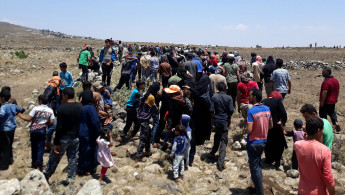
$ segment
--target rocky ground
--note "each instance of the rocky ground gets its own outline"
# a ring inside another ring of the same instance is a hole
[[[8,171],[0,171],[0,194],[51,194],[87,194],[91,192],[107,194],[170,194],[174,193],[187,194],[250,194],[250,189],[253,185],[251,181],[246,152],[241,144],[242,137],[239,133],[240,116],[236,112],[233,117],[231,130],[229,132],[229,141],[227,152],[226,165],[227,169],[220,173],[216,170],[215,160],[209,157],[208,153],[211,149],[213,142],[213,138],[202,146],[198,146],[194,165],[186,171],[184,180],[177,182],[172,181],[172,168],[171,161],[166,158],[168,154],[158,149],[152,149],[153,155],[148,158],[144,158],[143,162],[137,163],[133,160],[133,155],[136,151],[139,141],[137,136],[125,145],[117,145],[110,149],[118,154],[114,159],[116,165],[107,172],[109,185],[100,187],[94,179],[99,175],[91,176],[77,177],[74,183],[66,187],[59,183],[67,177],[64,170],[67,165],[67,158],[63,158],[55,173],[50,180],[48,185],[40,173],[30,168],[31,163],[29,134],[26,121],[17,120],[18,127],[15,133],[14,150],[15,161]],[[76,64],[76,59],[79,52],[79,47],[85,43],[81,40],[45,38],[41,40],[30,37],[10,37],[0,37],[0,86],[11,85],[13,97],[17,99],[19,105],[30,109],[36,102],[37,95],[42,92],[54,70],[59,70],[58,65],[64,61],[70,66],[68,68],[76,78],[80,71]],[[318,107],[319,90],[322,80],[321,71],[313,69],[327,65],[336,65],[334,74],[341,84],[339,103],[336,106],[341,126],[344,126],[345,108],[344,77],[342,68],[345,60],[343,50],[320,49],[316,50],[304,49],[267,49],[234,48],[230,50],[237,50],[249,61],[250,52],[254,51],[262,56],[272,55],[283,58],[287,63],[292,80],[292,93],[285,98],[284,104],[288,113],[287,130],[292,130],[292,123],[294,119],[302,117],[298,110],[304,103],[311,103]],[[298,178],[298,173],[290,170],[290,160],[292,152],[292,140],[287,138],[289,147],[284,153],[282,166],[277,170],[267,166],[263,171],[265,194],[297,194]],[[332,155],[333,161],[332,165],[336,183],[337,194],[345,194],[345,180],[342,176],[345,172],[345,149],[342,143],[345,139],[344,130],[339,134],[335,134]],[[114,136],[123,128],[125,115],[123,108],[131,92],[124,89],[111,96],[116,103],[114,111]],[[30,55],[25,59],[18,59],[13,53],[19,50],[23,50]],[[112,88],[116,84],[119,78],[120,69],[116,68],[113,72]],[[102,40],[92,40],[92,44],[98,49],[102,46]],[[49,154],[44,154],[44,164],[48,161]],[[80,86],[76,91],[81,91]],[[7,191],[3,190],[5,185]]]

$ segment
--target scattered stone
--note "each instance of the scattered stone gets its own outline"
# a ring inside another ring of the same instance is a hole
[[[244,179],[248,177],[247,176],[246,174],[240,174],[239,177],[240,178]]]
[[[245,154],[241,151],[235,151],[235,154],[239,157],[243,156]]]
[[[284,180],[284,184],[288,185],[289,186],[296,186],[297,185],[298,187],[298,182],[299,182],[297,178],[293,179],[295,178],[288,177]]]
[[[0,180],[0,195],[19,195],[21,190],[20,183],[18,179],[14,178],[15,179],[7,180]]]
[[[51,190],[47,182],[43,173],[37,170],[33,170],[26,175],[20,183],[21,187],[21,193],[22,195],[41,194],[52,194]]]
[[[219,179],[223,179],[223,174],[221,172],[217,172],[219,173],[216,173],[216,178]]]
[[[341,163],[337,162],[332,162],[332,164],[331,164],[333,169],[337,170],[339,172],[343,172],[345,169],[345,168]]]
[[[120,108],[121,109],[117,110],[117,114],[118,118],[125,119],[127,114],[127,113],[124,109]]]
[[[286,172],[286,176],[289,177],[294,178],[298,178],[299,176],[299,171],[294,169],[290,169],[292,170],[289,170]]]
[[[214,185],[211,185],[208,189],[213,192],[217,192],[220,188]]]
[[[241,142],[236,141],[233,145],[232,143],[232,149],[235,150],[240,150],[242,147],[240,143]]]
[[[273,186],[271,190],[273,195],[277,195],[278,194],[276,189],[275,189]]]
[[[92,179],[85,183],[85,185],[81,188],[77,194],[78,195],[101,195],[103,193],[102,190],[101,186],[98,180],[94,179]]]
[[[34,94],[38,94],[40,92],[36,89],[35,89],[31,92]]]
[[[151,164],[153,165],[146,166],[143,170],[148,172],[151,173],[155,174],[162,173],[163,171],[163,169],[157,164]]]
[[[185,192],[182,189],[178,188],[175,182],[172,182],[166,183],[160,180],[153,180],[151,181],[152,185],[159,186],[164,188],[169,192],[173,194],[181,193]]]
[[[137,148],[133,146],[132,146],[128,148],[127,147],[126,153],[126,157],[130,157],[134,154],[136,153]]]
[[[246,140],[244,139],[243,138],[240,142],[240,143],[243,149],[244,148],[245,148],[247,144]]]

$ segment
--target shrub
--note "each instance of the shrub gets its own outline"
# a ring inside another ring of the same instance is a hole
[[[29,55],[30,54],[26,54],[23,50],[19,51],[16,51],[15,54],[18,58],[23,59],[27,58]]]

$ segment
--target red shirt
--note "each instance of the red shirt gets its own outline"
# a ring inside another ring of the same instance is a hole
[[[213,66],[217,66],[218,62],[216,59],[212,59],[211,62],[211,63]]]
[[[322,90],[327,90],[327,95],[324,104],[336,104],[338,99],[339,91],[339,81],[332,76],[331,77],[325,78],[321,86],[320,96],[320,100],[321,102],[321,98]]]
[[[249,103],[249,98],[248,100],[249,94],[249,90],[253,88],[259,89],[257,83],[258,82],[251,81],[250,80],[247,84],[242,82],[239,83],[237,87],[237,91],[238,89],[241,93],[241,97],[239,98],[241,98],[240,102],[243,103]]]
[[[302,140],[294,143],[294,150],[296,154],[299,165],[300,179],[298,189],[299,194],[304,195],[325,195],[329,194],[326,187],[334,186],[335,182],[333,177],[331,163],[331,152],[329,148],[321,143],[315,140]]]

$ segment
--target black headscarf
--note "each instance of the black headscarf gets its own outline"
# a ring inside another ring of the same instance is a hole
[[[271,63],[275,64],[273,63],[275,63],[274,60],[273,56],[269,56],[267,59],[267,60],[266,64]]]
[[[151,94],[156,97],[157,92],[160,90],[160,83],[158,82],[154,82],[148,89],[144,96],[141,100],[141,104],[145,103],[145,102],[150,94]]]
[[[207,92],[208,88],[208,87],[210,83],[209,77],[206,75],[204,75],[195,83],[195,87],[194,87],[197,92],[198,92],[198,95],[201,95]]]

